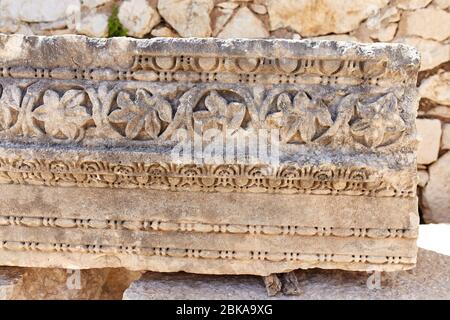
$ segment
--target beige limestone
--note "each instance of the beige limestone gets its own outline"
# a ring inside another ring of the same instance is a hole
[[[450,192],[450,185],[448,182],[450,178],[450,152],[448,152],[443,155],[433,164],[429,168],[429,172],[430,176],[429,181],[423,192],[423,197],[422,201],[425,207],[424,216],[425,221],[429,223],[450,223],[450,199],[448,195]]]
[[[387,5],[388,0],[346,0],[342,1],[326,0],[322,1],[294,0],[268,0],[267,4],[271,30],[285,27],[289,27],[293,29],[303,36],[313,36],[322,35],[330,33],[345,33],[356,29],[361,21],[377,13],[378,10]]]
[[[80,24],[77,25],[77,32],[88,36],[97,37],[103,37],[107,36],[108,30],[108,17],[104,14],[97,14],[95,15],[90,15],[82,19]]]
[[[0,265],[87,269],[109,267],[168,272],[182,271],[209,274],[253,274],[262,276],[304,268],[395,271],[414,268],[416,262],[418,221],[416,187],[416,134],[415,121],[418,98],[416,83],[419,60],[417,50],[401,44],[376,45],[317,40],[296,41],[280,40],[159,39],[137,40],[123,38],[95,39],[77,36],[51,37],[0,36],[0,195]],[[216,129],[216,140],[229,128],[235,136],[249,135],[257,129],[277,129],[275,139],[268,143],[271,148],[279,145],[278,157],[257,157],[246,149],[238,148],[237,159],[223,158],[212,163],[195,149],[196,161],[174,158],[179,130],[196,139],[210,128]]]
[[[426,79],[421,83],[419,88],[419,92],[422,98],[426,98],[432,100],[438,104],[443,105],[450,106],[450,72],[444,72],[442,71]]]
[[[450,8],[450,1],[448,0],[433,0],[433,5],[434,5],[441,9],[446,9]]]
[[[394,39],[395,42],[404,43],[415,47],[420,52],[421,56],[421,64],[420,69],[421,71],[425,70],[432,69],[443,63],[450,60],[450,44],[447,44],[433,40],[425,39],[418,37],[402,37]]]
[[[427,170],[418,170],[418,186],[423,187],[425,187],[429,179],[429,175]]]
[[[426,115],[431,117],[438,118],[444,121],[450,121],[450,107],[448,106],[442,106],[438,105],[438,106],[432,108],[426,112]]]
[[[141,37],[150,32],[154,26],[160,22],[160,17],[157,11],[150,6],[147,0],[127,0],[122,2],[119,8],[118,17],[123,26],[127,29],[127,34],[130,36]]]
[[[12,300],[20,291],[23,282],[24,270],[23,268],[18,268],[0,267],[0,300]]]
[[[138,280],[133,282],[123,295],[124,300],[185,299],[276,299],[291,300],[330,299],[405,299],[409,300],[432,299],[450,299],[450,279],[449,275],[450,267],[450,224],[438,224],[434,225],[420,225],[418,244],[419,248],[417,266],[414,270],[391,273],[382,273],[376,279],[373,273],[355,272],[349,272],[338,270],[299,270],[294,273],[302,293],[288,296],[281,293],[273,297],[268,297],[262,279],[250,276],[213,276],[180,274],[168,274],[148,273]],[[372,287],[368,288],[368,282],[372,283]],[[370,275],[374,281],[369,280]]]
[[[164,26],[155,28],[151,31],[151,35],[157,37],[176,37],[178,36],[176,32],[169,28]]]
[[[403,13],[399,26],[398,35],[401,36],[418,36],[427,39],[442,41],[450,37],[450,12],[436,8],[427,8]]]
[[[30,22],[47,22],[67,18],[68,10],[71,7],[79,8],[80,4],[79,0],[2,0],[0,3],[0,15],[8,16],[12,19]]]
[[[393,2],[398,8],[406,10],[413,10],[423,8],[425,7],[433,1],[431,0],[396,0]]]
[[[418,263],[416,268],[412,270],[393,273],[380,273],[380,288],[374,285],[371,290],[367,285],[368,279],[374,273],[358,272],[351,272],[339,270],[323,270],[317,269],[296,271],[295,275],[302,291],[300,295],[285,295],[281,293],[272,297],[268,297],[262,279],[254,276],[215,276],[180,274],[161,274],[149,273],[131,285],[124,293],[124,300],[164,300],[168,299],[189,300],[234,300],[328,300],[332,299],[341,300],[423,300],[430,300],[435,299],[447,301],[450,297],[450,258],[448,253],[444,254],[421,248],[418,252]],[[448,244],[449,238],[441,233],[443,242]],[[448,226],[445,231],[449,234]]]
[[[211,35],[210,14],[213,8],[213,0],[158,0],[158,10],[160,14],[165,20],[168,23],[183,37],[207,37]]]
[[[420,164],[429,164],[437,160],[440,146],[440,142],[442,131],[441,126],[441,122],[436,119],[417,119],[416,123],[419,139],[420,139],[419,144],[417,156],[417,162]]]
[[[131,283],[141,277],[141,272],[135,272],[120,268],[108,268],[100,269],[80,270],[45,268],[29,268],[7,267],[0,267],[0,300],[63,300],[86,299],[95,300],[99,299],[106,300],[121,300],[123,296],[123,292],[129,287]]]
[[[237,11],[231,19],[224,27],[221,32],[216,36],[219,38],[265,38],[269,36],[269,34],[261,20],[253,13],[246,7],[242,7]]]
[[[398,9],[394,7],[385,7],[379,11],[376,15],[370,16],[366,21],[360,28],[357,33],[361,39],[361,33],[366,33],[370,39],[375,39],[379,41],[386,42],[391,41],[394,37],[396,33],[398,24],[397,23],[400,19],[400,13]]]
[[[443,126],[441,144],[441,149],[445,150],[449,150],[450,148],[450,125],[449,123],[445,123]]]

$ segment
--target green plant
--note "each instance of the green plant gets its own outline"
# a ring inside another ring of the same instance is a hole
[[[128,30],[122,25],[118,17],[118,6],[113,6],[111,14],[108,20],[108,37],[116,37],[127,36],[127,34]]]

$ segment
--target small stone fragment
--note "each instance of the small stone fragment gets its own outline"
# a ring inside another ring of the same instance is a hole
[[[86,17],[82,19],[80,24],[77,27],[77,31],[78,33],[93,37],[106,37],[108,30],[108,17],[104,14],[94,14]]]
[[[424,214],[424,218],[427,223],[450,223],[450,150],[429,167],[429,180],[422,193],[422,202],[425,207]]]
[[[449,150],[450,148],[450,123],[447,123],[443,125],[442,137],[441,144],[441,149],[445,150]]]
[[[211,35],[210,16],[209,16],[214,6],[214,0],[158,0],[158,10],[160,14],[168,24],[169,24],[183,37],[207,37]]]
[[[150,32],[152,28],[160,22],[160,17],[156,11],[149,5],[147,0],[129,0],[122,2],[119,8],[118,17],[123,26],[127,29],[128,35],[138,37],[142,37],[146,34]]]
[[[425,170],[418,170],[418,186],[423,187],[426,185],[429,179],[429,175],[427,171]]]
[[[282,291],[284,295],[301,295],[303,292],[298,281],[295,271],[285,273],[281,275],[282,289]]]
[[[269,34],[261,20],[260,20],[246,7],[241,7],[236,13],[217,36],[219,38],[265,38],[269,36]]]
[[[281,281],[277,275],[278,274],[271,274],[271,275],[263,277],[263,279],[266,289],[268,296],[274,296],[281,292],[282,286],[282,285]]]
[[[444,72],[442,71],[422,81],[419,88],[419,92],[422,98],[426,98],[431,100],[439,104],[444,105],[450,106],[450,72]]]
[[[403,12],[399,25],[398,36],[418,36],[427,39],[442,41],[450,37],[450,13],[441,9],[435,8],[426,8],[413,11]]]
[[[421,71],[431,69],[445,62],[450,60],[450,44],[445,44],[438,41],[425,39],[418,37],[403,37],[394,39],[395,42],[404,43],[413,46],[418,49],[421,55],[421,62],[420,69]]]
[[[301,0],[267,0],[267,6],[270,23],[270,30],[274,30],[280,28],[289,27],[296,31],[302,36],[314,36],[323,35],[331,33],[345,33],[356,29],[363,20],[375,14],[382,8],[388,4],[388,0],[344,0],[340,1],[330,0],[317,1]]]
[[[418,149],[417,162],[420,164],[429,164],[437,160],[438,155],[439,151],[441,134],[441,122],[436,119],[416,119],[416,125],[417,129],[419,138],[419,145]]]

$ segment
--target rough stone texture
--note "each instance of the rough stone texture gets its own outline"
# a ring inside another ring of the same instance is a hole
[[[450,44],[444,44],[444,43],[432,40],[420,38],[421,37],[404,37],[395,39],[395,42],[404,43],[413,46],[418,49],[421,55],[421,64],[420,71],[432,69],[436,67],[445,62],[450,60]]]
[[[207,276],[178,273],[174,274],[166,274],[148,273],[139,280],[132,283],[122,296],[126,300],[181,299],[307,299],[440,299],[450,299],[450,225],[420,225],[418,244],[419,248],[417,267],[413,270],[390,273],[381,273],[380,288],[369,289],[367,285],[369,274],[361,272],[349,272],[337,270],[299,270],[295,272],[299,286],[302,290],[301,295],[289,296],[281,294],[268,298],[262,278],[248,276]]]
[[[160,17],[156,10],[152,8],[146,0],[130,0],[122,2],[120,6],[118,14],[118,17],[123,26],[127,29],[128,35],[132,36],[141,37],[150,32],[154,26],[160,22]]]
[[[395,0],[394,2],[397,7],[401,9],[409,10],[413,10],[423,8],[425,7],[433,1],[431,0]]]
[[[418,164],[430,164],[437,160],[440,146],[440,142],[442,131],[441,126],[441,122],[436,119],[417,119],[416,123],[419,139],[420,139],[417,156],[417,160]]]
[[[293,29],[303,36],[313,36],[322,35],[330,33],[345,33],[356,29],[361,21],[367,18],[374,13],[387,4],[388,0],[346,0],[340,1],[328,0],[320,1],[298,0],[268,0],[267,3],[271,30],[285,27],[289,27]]]
[[[59,20],[67,17],[67,11],[70,6],[79,7],[81,3],[77,0],[0,0],[0,15],[9,17],[14,20],[19,20],[29,22],[49,22]]]
[[[424,80],[419,87],[419,91],[422,98],[426,98],[431,100],[439,104],[444,105],[450,106],[450,72],[440,72]]]
[[[119,268],[115,269],[108,268],[100,269],[80,270],[76,273],[72,270],[63,269],[41,268],[30,268],[0,267],[0,300],[51,300],[96,299],[121,300],[123,293],[130,285],[134,281],[141,277],[141,272],[134,272]]]
[[[447,152],[428,168],[430,176],[428,184],[424,189],[422,202],[424,206],[424,218],[427,223],[450,223],[450,197],[448,196],[450,193],[450,185],[448,182],[450,178],[450,152]]]
[[[209,15],[213,8],[213,0],[158,0],[158,10],[162,17],[183,37],[207,37],[211,35],[210,17]]]
[[[446,123],[448,124],[444,124],[442,132],[441,148],[444,150],[449,150],[450,148],[450,124]]]
[[[229,22],[225,26],[221,32],[216,36],[219,38],[265,38],[269,36],[268,32],[265,28],[262,22],[246,7],[241,7]]]
[[[414,36],[418,36],[427,39],[442,41],[450,37],[450,12],[436,8],[426,8],[415,11],[403,13],[399,26],[398,35],[401,36],[405,35]]]
[[[10,300],[14,298],[20,290],[23,282],[23,272],[24,270],[20,268],[0,267],[0,300]]]
[[[77,27],[77,31],[82,34],[93,37],[104,37],[107,35],[108,27],[108,17],[104,14],[97,14],[95,15],[90,15],[82,19],[80,24]]]
[[[76,36],[46,37],[0,36],[0,126],[0,195],[0,264],[15,266],[90,268],[113,267],[171,272],[184,271],[197,273],[266,275],[302,268],[339,268],[349,270],[403,270],[415,266],[418,221],[416,189],[416,138],[415,120],[418,97],[415,85],[419,63],[418,51],[401,44],[356,44],[328,41],[174,39],[135,40],[123,38],[104,40]],[[174,158],[173,154],[181,146],[176,139],[180,128],[191,138],[206,132],[214,127],[217,139],[228,129],[239,135],[250,135],[256,129],[277,129],[275,140],[268,141],[271,149],[279,142],[279,162],[238,147],[237,159],[217,159],[215,163]]]
[[[424,170],[418,170],[418,186],[423,187],[426,185],[429,179],[429,176],[428,171]]]

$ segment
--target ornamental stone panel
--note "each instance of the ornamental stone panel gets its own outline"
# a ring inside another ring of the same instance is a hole
[[[415,125],[418,95],[415,87],[420,58],[415,50],[404,44],[360,44],[321,40],[276,40],[160,39],[138,40],[125,38],[93,39],[81,36],[38,37],[0,34],[0,261],[0,265],[76,268],[124,267],[132,270],[183,271],[198,273],[267,275],[302,268],[329,268],[366,271],[394,271],[414,268],[416,262],[418,222],[416,187],[416,157],[417,141]]]

